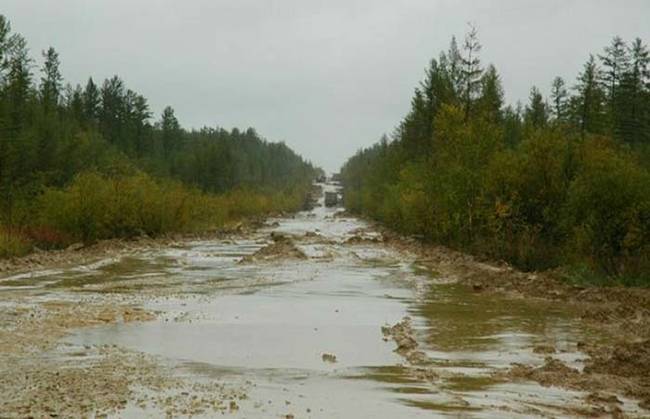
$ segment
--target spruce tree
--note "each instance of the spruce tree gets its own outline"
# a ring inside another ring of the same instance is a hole
[[[583,70],[578,77],[578,82],[575,88],[577,95],[572,102],[572,110],[573,118],[579,130],[581,137],[584,137],[588,133],[603,133],[604,129],[603,125],[604,119],[604,107],[605,95],[600,86],[600,71],[592,54],[584,65]]]
[[[496,123],[500,122],[502,119],[502,108],[504,100],[504,94],[500,78],[494,66],[490,64],[483,75],[481,82],[481,91],[477,106],[478,108],[479,114],[491,122]]]
[[[616,90],[620,82],[622,74],[627,71],[627,68],[629,64],[627,53],[627,48],[625,43],[620,37],[615,36],[612,40],[610,45],[604,48],[604,54],[598,56],[601,61],[603,67],[602,78],[608,94],[608,99],[611,103],[616,95]]]
[[[557,122],[563,122],[566,120],[568,109],[568,93],[564,81],[561,77],[557,76],[552,83],[551,90],[552,112],[554,117]]]
[[[463,105],[465,118],[466,122],[469,119],[473,102],[480,92],[482,70],[480,64],[479,54],[482,48],[478,38],[478,32],[474,26],[470,24],[470,31],[466,34],[463,46],[463,54],[461,58],[462,68],[461,72],[463,89]]]
[[[534,128],[543,128],[548,123],[548,113],[547,106],[541,93],[537,87],[533,86],[530,91],[529,98],[529,103],[525,109],[524,118],[526,123]]]
[[[83,107],[83,112],[85,120],[92,123],[97,123],[100,115],[101,101],[100,92],[97,86],[91,76],[88,80],[82,95]]]
[[[647,48],[638,37],[632,43],[627,50],[628,60],[627,65],[620,78],[620,84],[614,99],[615,109],[615,133],[625,142],[631,144],[646,143],[650,141],[650,121],[650,102],[648,98],[648,88],[647,83],[649,78],[648,71],[650,60]]]
[[[40,91],[41,100],[46,113],[53,109],[55,109],[58,104],[62,88],[62,77],[59,69],[60,63],[58,54],[52,46],[47,51],[43,51],[44,64],[42,68],[42,73]]]

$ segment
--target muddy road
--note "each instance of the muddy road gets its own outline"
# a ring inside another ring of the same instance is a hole
[[[627,392],[595,385],[569,385],[561,377],[578,375],[585,367],[584,343],[609,339],[604,333],[582,321],[572,305],[480,293],[426,264],[408,248],[385,244],[380,233],[361,220],[344,215],[341,208],[324,208],[322,196],[316,208],[290,217],[267,220],[266,225],[246,235],[143,246],[71,264],[4,274],[0,281],[0,417],[203,417],[224,416],[255,418],[387,418],[443,416],[481,417],[650,416]],[[324,190],[335,190],[335,185],[321,185]]]

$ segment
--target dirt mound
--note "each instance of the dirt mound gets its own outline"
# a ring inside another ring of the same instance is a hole
[[[644,340],[644,341],[620,343],[614,345],[606,350],[594,351],[585,368],[585,372],[603,374],[618,375],[628,377],[645,377],[650,385],[650,340]]]
[[[547,357],[544,364],[539,367],[533,367],[529,365],[519,364],[513,364],[513,366],[507,373],[508,378],[523,379],[535,381],[545,386],[551,386],[556,385],[581,388],[580,382],[581,382],[580,372],[576,369],[569,367],[559,360],[551,357]]]
[[[410,363],[416,365],[428,363],[428,359],[424,353],[418,349],[418,343],[414,336],[414,329],[413,329],[410,317],[406,316],[399,322],[392,326],[382,326],[382,332],[386,341],[390,337],[397,345],[395,352],[403,356]]]
[[[495,373],[494,378],[506,381],[517,380],[528,380],[537,382],[544,386],[554,386],[592,392],[586,399],[591,405],[597,405],[601,407],[600,413],[621,413],[617,405],[621,403],[616,396],[611,394],[605,395],[606,391],[624,394],[640,401],[639,406],[647,410],[650,405],[650,383],[648,349],[648,342],[639,343],[614,347],[608,354],[598,354],[602,350],[602,346],[596,346],[587,350],[591,356],[582,372],[568,366],[558,359],[547,357],[544,364],[538,367],[521,364],[514,364],[508,371]]]
[[[274,232],[271,235],[272,242],[251,255],[244,257],[240,263],[250,263],[264,261],[269,261],[281,259],[308,259],[304,252],[297,248],[291,238]]]
[[[533,352],[537,354],[551,354],[556,353],[556,349],[553,346],[549,345],[538,345],[534,347]]]
[[[349,245],[359,244],[380,243],[381,241],[379,237],[366,237],[359,235],[355,235],[345,240],[344,244],[351,244]]]
[[[322,356],[322,358],[323,362],[334,363],[338,362],[337,361],[337,359],[336,355],[327,353],[323,353]]]

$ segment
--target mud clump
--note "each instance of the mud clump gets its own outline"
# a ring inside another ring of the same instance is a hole
[[[580,372],[576,369],[569,367],[559,360],[551,357],[547,357],[544,364],[539,367],[533,367],[528,365],[518,364],[513,364],[513,366],[507,373],[508,378],[523,379],[535,381],[544,386],[563,385],[571,387],[576,387],[580,388]]]
[[[515,364],[507,371],[494,373],[493,378],[505,381],[527,380],[536,382],[547,387],[553,386],[591,392],[586,401],[596,406],[595,410],[589,412],[588,415],[611,414],[616,417],[621,414],[620,401],[614,394],[605,395],[604,392],[621,393],[639,400],[639,407],[646,409],[650,406],[650,384],[644,372],[644,366],[639,372],[635,372],[636,376],[624,376],[621,371],[617,370],[616,362],[612,362],[610,358],[588,360],[588,364],[582,372],[568,366],[558,359],[547,357],[543,365],[538,367],[520,364]],[[639,360],[640,365],[644,360]]]
[[[324,362],[331,363],[335,363],[337,362],[337,358],[336,355],[328,353],[323,353],[322,356],[322,361]]]
[[[244,257],[240,263],[252,263],[262,261],[271,261],[281,259],[307,259],[306,254],[296,247],[293,241],[290,237],[276,233],[272,233],[271,236],[272,242],[251,255]]]
[[[551,354],[556,353],[556,348],[550,345],[538,345],[533,348],[533,352],[537,354]]]
[[[432,383],[439,379],[439,375],[431,365],[431,360],[427,357],[425,353],[418,349],[419,345],[415,337],[415,333],[410,316],[405,316],[401,321],[392,326],[388,325],[382,327],[382,332],[384,336],[384,341],[393,340],[397,346],[395,352],[401,355],[408,364],[404,366],[412,377],[420,381]]]
[[[397,345],[395,352],[403,356],[410,363],[415,365],[427,363],[428,359],[424,353],[418,349],[418,343],[415,338],[411,318],[407,316],[393,326],[383,326],[382,330],[385,340],[391,338]]]
[[[600,351],[593,353],[585,368],[585,372],[604,374],[611,374],[629,377],[644,377],[650,379],[650,340],[643,340],[645,341],[619,343],[615,344],[607,351]]]
[[[586,363],[584,373],[604,377],[616,378],[623,380],[624,384],[621,388],[626,395],[640,400],[640,406],[646,409],[650,409],[650,340],[640,340],[633,342],[618,342],[610,346],[596,346],[586,349],[590,356]]]
[[[377,237],[367,237],[359,235],[353,235],[353,236],[347,239],[346,239],[344,243],[349,245],[362,244],[375,244],[380,242],[381,240]]]

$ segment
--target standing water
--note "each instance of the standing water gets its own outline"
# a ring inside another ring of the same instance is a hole
[[[135,254],[130,257],[62,271],[44,273],[37,282],[42,288],[39,295],[111,293],[142,296],[144,307],[160,314],[154,321],[83,328],[64,338],[66,344],[82,346],[112,345],[151,355],[181,376],[197,381],[216,380],[246,388],[246,396],[240,399],[235,410],[202,413],[207,417],[221,412],[234,417],[387,418],[448,416],[492,417],[564,416],[583,403],[586,394],[524,381],[512,382],[498,379],[496,372],[508,369],[512,363],[542,365],[547,354],[539,354],[534,348],[551,346],[559,350],[553,355],[572,367],[581,368],[584,354],[577,352],[576,345],[588,333],[569,311],[555,306],[476,294],[418,266],[416,256],[385,246],[367,223],[344,214],[341,208],[325,207],[322,196],[314,209],[289,217],[268,220],[267,226],[244,238],[200,241]],[[382,335],[382,326],[393,325],[407,316],[411,317],[417,342],[426,356],[426,368],[415,367],[395,351],[396,343]],[[121,417],[157,417],[164,411],[130,402],[116,414]],[[289,251],[269,254],[259,250],[277,243],[289,243]],[[337,184],[321,184],[323,191],[337,192]],[[633,404],[623,399],[626,408],[634,410]]]

